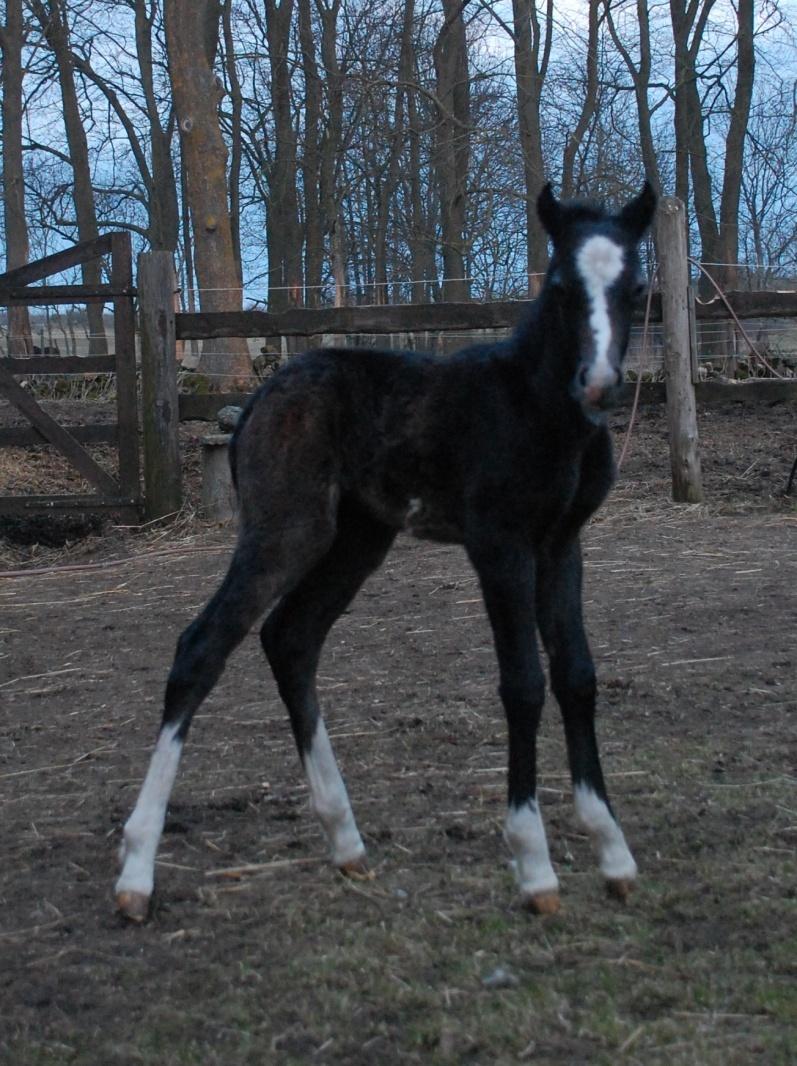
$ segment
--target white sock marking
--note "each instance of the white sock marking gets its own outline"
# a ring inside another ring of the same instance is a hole
[[[519,888],[524,897],[558,891],[558,880],[551,864],[546,835],[539,810],[535,801],[530,801],[518,807],[509,805],[505,824],[505,838],[513,854],[516,875]]]
[[[311,794],[311,806],[321,822],[330,844],[333,862],[338,866],[357,860],[364,855],[365,848],[355,822],[344,782],[339,770],[323,719],[319,719],[310,749],[304,755],[304,766]]]
[[[122,846],[120,851],[123,867],[116,885],[116,892],[139,892],[149,897],[153,890],[155,856],[165,820],[167,805],[177,771],[183,745],[177,737],[178,726],[166,726],[161,730],[135,807],[125,826]]]
[[[579,822],[589,835],[598,854],[601,871],[606,879],[619,880],[634,880],[637,875],[637,867],[625,840],[622,830],[611,814],[605,802],[590,788],[583,784],[576,784],[574,788],[574,802],[576,814]]]
[[[616,374],[608,358],[611,339],[611,324],[608,311],[607,290],[619,276],[625,263],[623,249],[608,237],[597,235],[587,239],[577,253],[577,266],[582,276],[590,303],[590,323],[595,343],[595,359],[588,373],[588,384],[601,387],[613,383]]]

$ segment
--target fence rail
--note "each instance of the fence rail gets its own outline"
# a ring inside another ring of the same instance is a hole
[[[296,308],[277,313],[253,310],[247,311],[179,313],[174,317],[177,339],[203,340],[231,337],[311,336],[327,334],[384,334],[514,328],[531,306],[531,301],[518,300],[486,303],[461,303],[381,305],[329,308]],[[725,294],[730,305],[739,318],[756,319],[797,317],[797,292],[756,292],[734,291]],[[718,297],[708,302],[695,301],[695,316],[698,322],[728,320],[729,312],[724,302]],[[654,293],[651,305],[651,322],[662,322],[661,293]],[[640,323],[644,316],[640,311],[636,317]]]

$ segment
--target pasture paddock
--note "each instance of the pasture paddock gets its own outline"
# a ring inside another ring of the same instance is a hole
[[[639,886],[627,907],[603,900],[588,841],[574,826],[558,711],[549,699],[541,729],[540,787],[553,858],[562,880],[563,912],[551,918],[530,917],[518,907],[501,831],[505,807],[505,731],[490,635],[474,577],[460,549],[402,540],[330,636],[320,672],[332,734],[378,877],[365,884],[349,883],[330,870],[279,700],[254,632],[194,721],[159,858],[164,865],[152,921],[142,928],[121,923],[110,899],[119,835],[148,759],[175,637],[216,586],[227,562],[232,533],[195,524],[176,534],[124,534],[85,543],[62,562],[101,567],[0,579],[0,798],[3,831],[0,840],[0,1061],[12,1063],[155,1064],[388,1063],[788,1063],[797,1041],[795,847],[797,512],[777,497],[793,458],[794,406],[701,410],[700,431],[706,507],[671,505],[664,409],[644,408],[620,482],[585,537],[587,625],[596,655],[600,684],[599,725],[605,770],[641,871]],[[619,437],[628,412],[610,420]]]

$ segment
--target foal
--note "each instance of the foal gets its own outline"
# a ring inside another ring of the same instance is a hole
[[[505,343],[469,347],[449,358],[361,349],[321,349],[299,356],[257,390],[243,413],[231,443],[231,464],[239,500],[239,539],[226,576],[210,603],[180,637],[166,690],[162,727],[137,804],[124,829],[123,866],[116,888],[117,907],[129,919],[144,920],[153,891],[155,856],[180,755],[194,713],[220,676],[228,656],[268,608],[260,639],[288,711],[315,810],[323,826],[335,865],[350,876],[367,873],[365,851],[320,712],[314,681],[324,639],[369,574],[381,564],[398,531],[464,545],[478,576],[495,640],[509,743],[507,836],[523,902],[535,912],[554,912],[559,906],[558,887],[536,799],[536,734],[544,699],[544,676],[537,644],[538,630],[549,659],[552,688],[562,710],[577,817],[594,842],[610,893],[625,899],[638,871],[608,801],[594,731],[596,676],[583,627],[579,530],[608,493],[615,472],[605,414],[619,385],[634,306],[644,288],[637,247],[654,214],[655,197],[649,184],[617,214],[587,204],[560,204],[547,185],[538,199],[538,213],[553,243],[553,255],[541,294],[524,322]]]

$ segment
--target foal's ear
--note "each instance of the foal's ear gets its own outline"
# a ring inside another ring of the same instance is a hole
[[[560,204],[554,196],[550,181],[543,188],[538,197],[537,204],[538,215],[545,229],[551,238],[555,241],[561,229],[561,220],[562,212]]]
[[[618,216],[621,222],[629,228],[636,239],[640,239],[652,222],[656,207],[657,199],[654,189],[650,182],[646,180],[640,194],[623,207]]]

